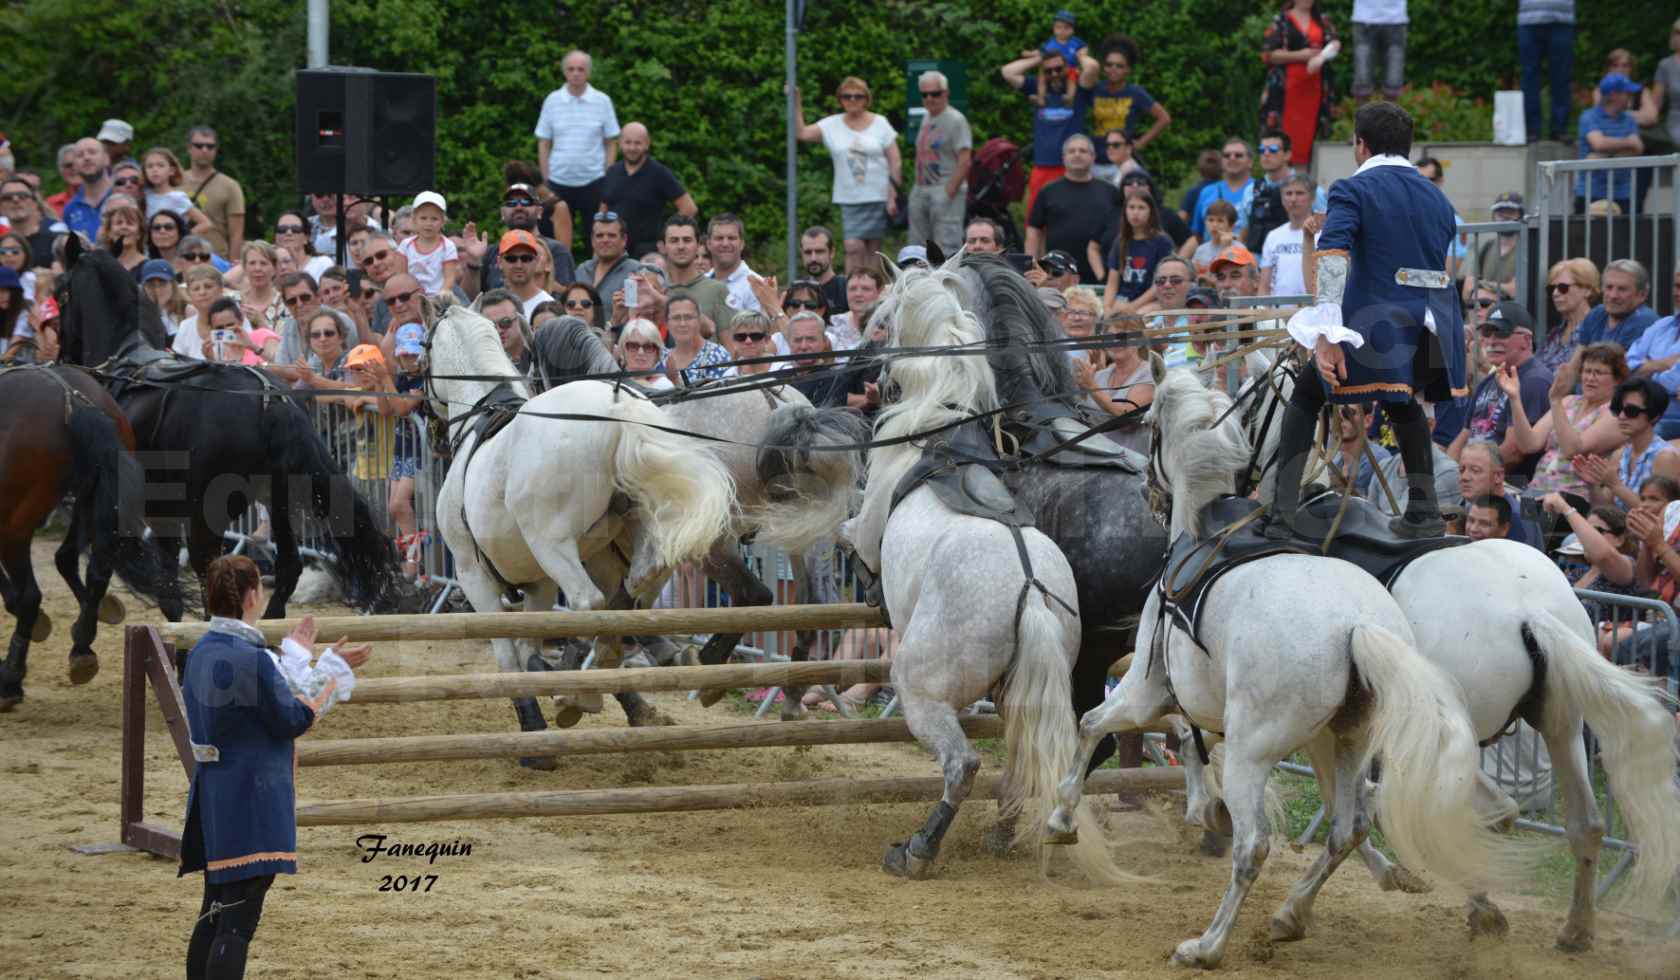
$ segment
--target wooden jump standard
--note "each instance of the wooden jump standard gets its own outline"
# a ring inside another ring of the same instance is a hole
[[[942,779],[913,778],[484,794],[302,804],[297,811],[300,825],[577,815],[732,809],[758,806],[935,801],[943,792]],[[506,757],[842,744],[913,740],[902,718],[715,726],[692,726],[299,741],[299,764],[312,766]],[[880,661],[833,661],[551,673],[547,672],[363,679],[346,705],[574,693],[607,693],[885,681],[890,665]],[[174,829],[144,822],[144,747],[147,685],[152,687],[185,773],[194,769],[174,651],[156,627],[128,627],[125,641],[122,726],[121,844],[77,847],[82,854],[137,849],[169,858],[179,855],[180,837]],[[1089,793],[1183,785],[1182,769],[1099,770],[1088,782]],[[825,627],[863,607],[760,607],[759,613],[788,613],[768,628]],[[993,737],[1002,733],[996,716],[966,716],[961,722],[972,737]],[[619,613],[550,614],[508,613],[479,619],[529,620],[534,617],[623,616]],[[582,621],[601,632],[646,634],[650,626],[616,621],[610,628]],[[365,617],[323,621],[324,635],[343,635],[341,624],[373,622]],[[983,798],[995,798],[995,779],[982,776],[974,790]],[[551,619],[537,626],[533,636],[563,635]],[[676,629],[735,628],[735,620],[723,625],[665,627]],[[264,622],[271,635],[283,635],[290,627]],[[713,613],[733,610],[662,610],[654,612]],[[424,624],[410,623],[405,633],[414,639],[413,634]],[[422,617],[446,623],[467,617]],[[372,628],[360,635],[386,635]],[[178,626],[171,634],[192,635]]]

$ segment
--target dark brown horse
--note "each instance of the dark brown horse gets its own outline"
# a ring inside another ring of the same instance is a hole
[[[0,665],[0,712],[11,710],[22,698],[30,642],[45,640],[51,630],[30,560],[33,535],[68,493],[74,495],[72,524],[55,556],[56,565],[78,601],[79,615],[71,630],[69,677],[73,684],[87,683],[99,671],[92,644],[99,620],[121,621],[121,604],[105,593],[114,570],[138,593],[155,600],[179,602],[179,591],[153,543],[143,536],[144,473],[134,454],[134,432],[115,402],[92,377],[74,367],[16,367],[0,371],[0,511],[0,597],[17,622],[4,663]],[[79,572],[82,549],[91,549],[85,584]]]

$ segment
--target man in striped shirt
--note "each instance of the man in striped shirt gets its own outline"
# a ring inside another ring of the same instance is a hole
[[[535,130],[538,146],[538,161],[548,187],[567,204],[573,216],[580,216],[585,244],[591,242],[593,217],[599,205],[606,168],[615,163],[620,128],[611,98],[588,84],[593,65],[588,53],[573,49],[561,61],[567,84],[546,96]]]

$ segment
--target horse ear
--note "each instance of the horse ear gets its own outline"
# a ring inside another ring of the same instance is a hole
[[[902,274],[902,270],[894,261],[884,254],[878,252],[877,254],[890,281],[896,283]]]
[[[79,232],[72,232],[66,238],[64,254],[64,262],[66,270],[73,269],[85,251],[84,240]]]
[[[1149,351],[1149,359],[1153,381],[1157,386],[1165,382],[1167,375],[1167,367],[1162,357],[1153,351]]]
[[[926,244],[927,257],[930,267],[938,268],[945,264],[946,260],[942,250],[935,241],[929,240]]]

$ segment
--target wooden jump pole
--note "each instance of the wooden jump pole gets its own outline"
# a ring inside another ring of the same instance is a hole
[[[689,812],[775,806],[833,805],[938,801],[944,790],[940,776],[874,779],[833,779],[793,782],[559,791],[514,792],[402,798],[341,800],[298,805],[296,812],[298,826],[354,825],[371,826],[400,823],[552,816],[589,816],[636,813]],[[1099,770],[1085,781],[1087,794],[1182,787],[1185,773],[1181,767]],[[996,799],[999,776],[983,774],[976,779],[971,799]]]
[[[296,744],[300,766],[320,766],[543,756],[566,756],[631,752],[709,750],[897,742],[914,741],[904,718],[816,721],[795,724],[774,722],[718,726],[669,726],[398,737],[380,737],[333,740],[301,739]],[[1003,733],[1003,721],[995,715],[971,715],[959,719],[968,737],[1000,737]]]
[[[324,617],[316,620],[320,639],[329,643],[346,636],[350,641],[532,639],[572,636],[621,635],[663,635],[687,633],[743,633],[885,626],[881,609],[858,603],[568,612],[522,612]],[[187,648],[208,631],[208,623],[171,623],[155,626],[164,642]],[[271,643],[278,643],[300,620],[260,620],[256,625]]]
[[[582,671],[525,672],[391,677],[358,679],[348,705],[382,704],[430,701],[554,695],[640,693],[726,688],[806,686],[821,684],[887,683],[891,664],[881,660],[846,660],[703,666],[684,666]]]

